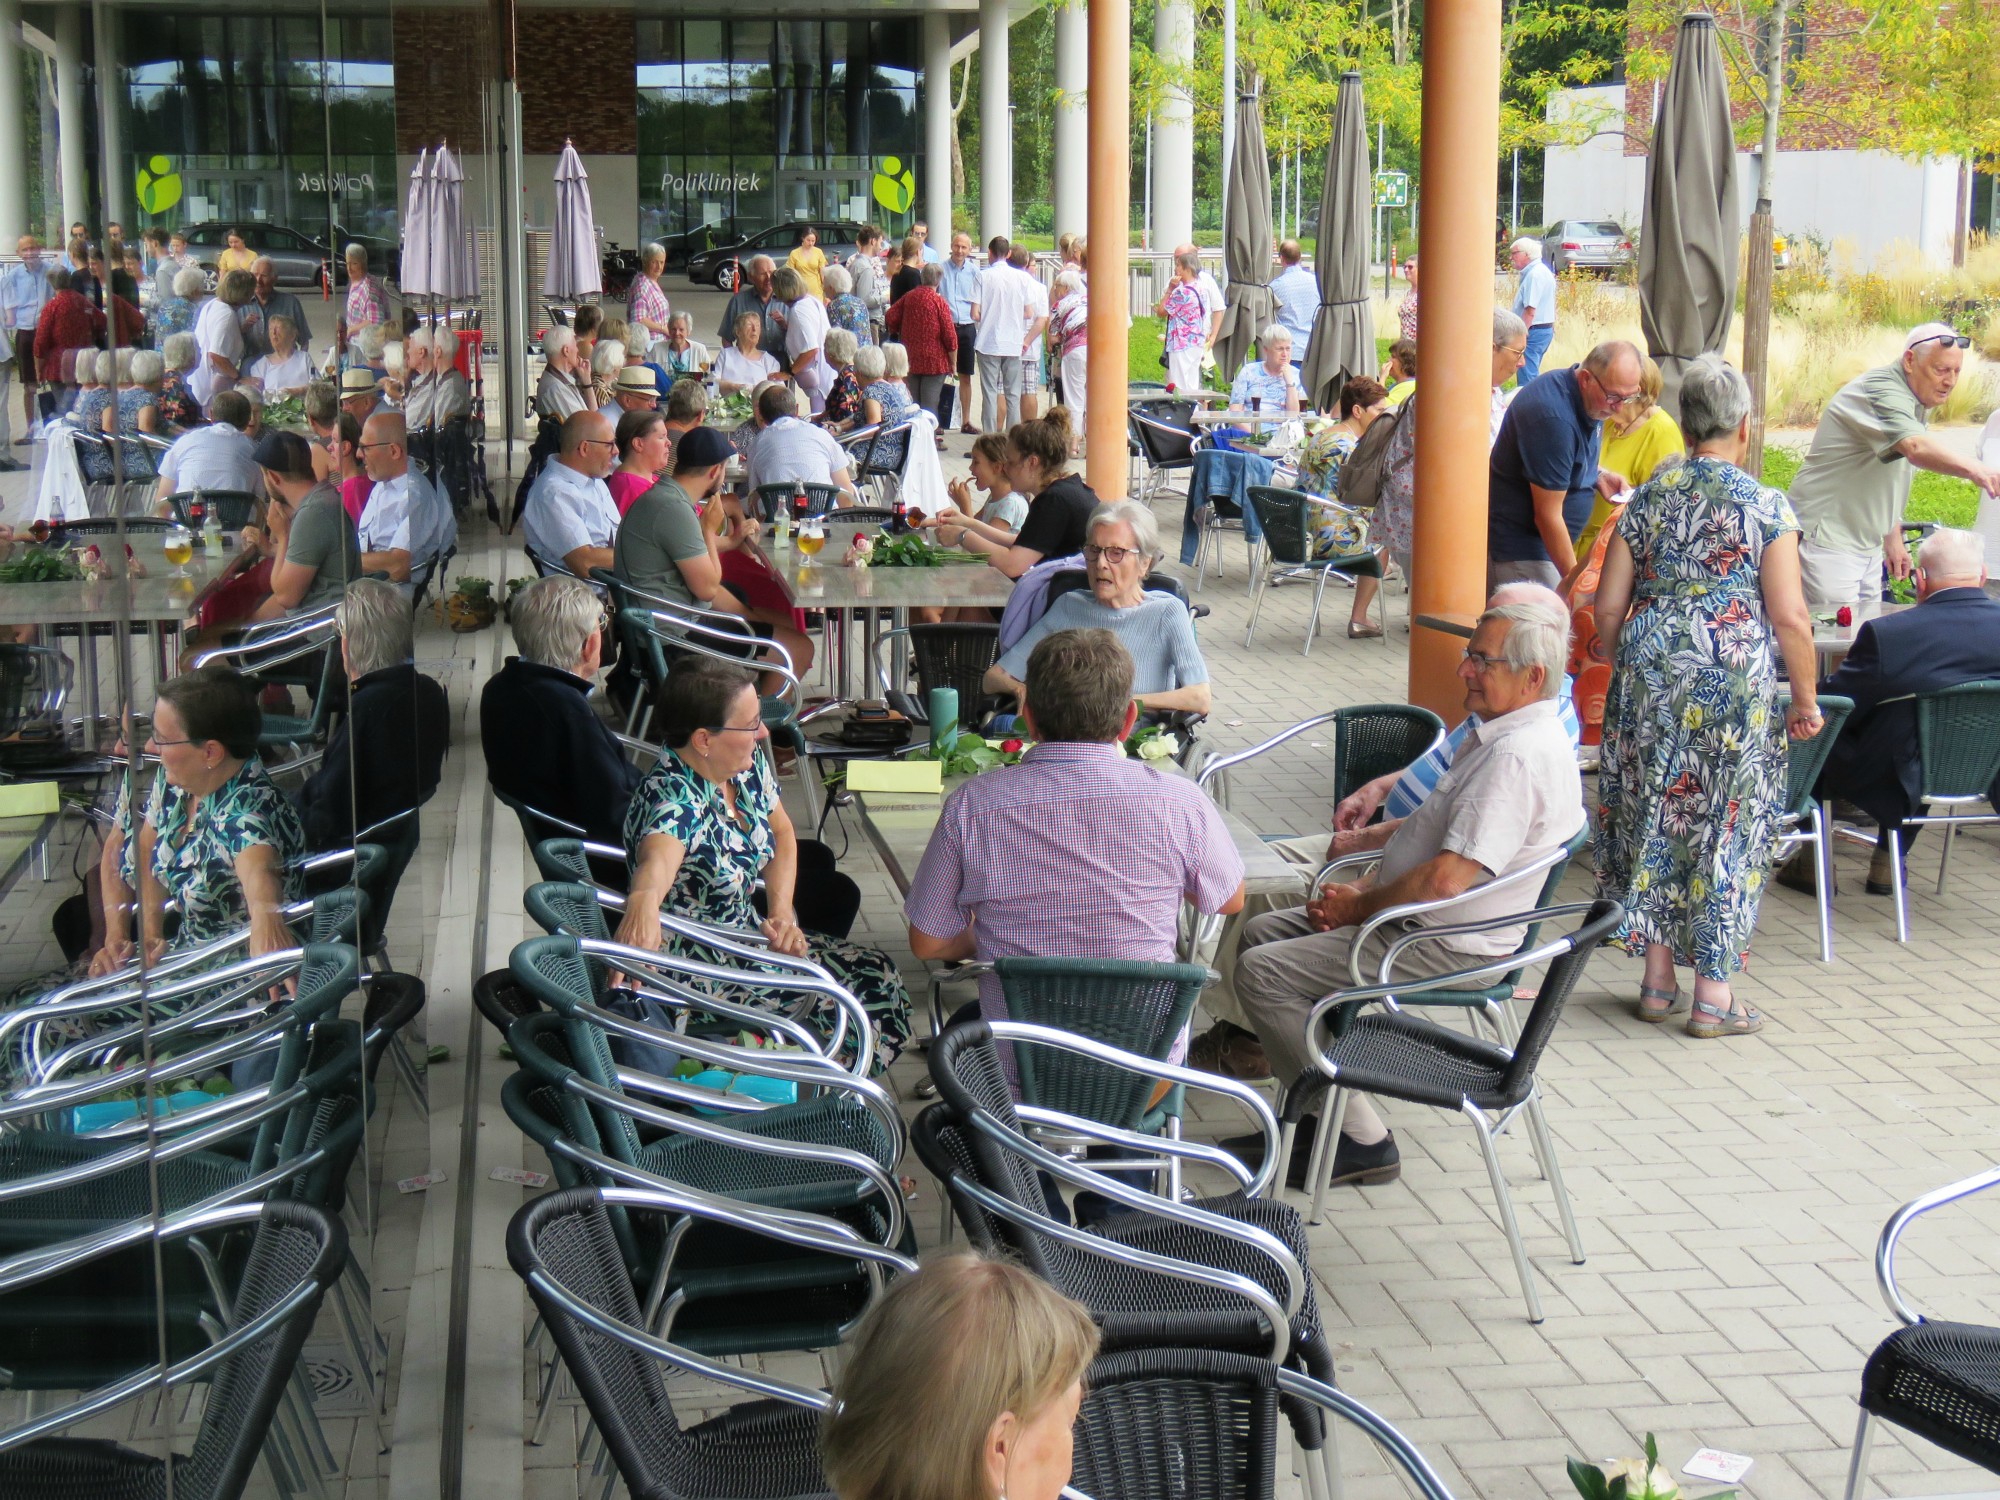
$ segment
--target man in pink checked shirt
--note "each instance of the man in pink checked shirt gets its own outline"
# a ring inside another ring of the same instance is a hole
[[[1106,629],[1056,631],[1037,644],[1026,665],[1025,728],[1037,742],[1018,765],[988,771],[948,797],[905,904],[911,950],[919,959],[946,961],[1020,956],[1105,958],[1173,962],[1182,901],[1207,914],[1234,914],[1244,905],[1243,865],[1220,812],[1192,780],[1125,756],[1123,742],[1136,721],[1132,660],[1121,643]],[[980,980],[980,1013],[991,1020],[1006,1017],[998,979],[989,974]],[[1185,1032],[1171,1054],[1176,1062],[1186,1053]]]

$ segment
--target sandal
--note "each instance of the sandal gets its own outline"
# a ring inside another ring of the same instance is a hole
[[[1383,633],[1381,629],[1372,625],[1360,624],[1350,620],[1347,627],[1347,635],[1349,639],[1374,638],[1379,638]]]
[[[1671,990],[1643,985],[1639,986],[1640,1000],[1636,1015],[1640,1020],[1651,1023],[1663,1023],[1685,1006],[1686,996],[1677,982]]]
[[[1764,1024],[1761,1014],[1753,1007],[1745,1006],[1740,1011],[1730,1007],[1716,1007],[1696,998],[1685,1028],[1687,1035],[1698,1039],[1715,1039],[1752,1034],[1761,1030]]]

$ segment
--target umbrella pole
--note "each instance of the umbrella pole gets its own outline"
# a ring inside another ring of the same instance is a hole
[[[1423,280],[1424,369],[1416,421],[1412,615],[1478,615],[1485,597],[1492,307],[1491,231],[1496,209],[1501,38],[1500,0],[1461,0],[1428,10],[1423,63],[1422,159],[1425,208],[1419,227]],[[1465,690],[1457,677],[1464,645],[1462,637],[1415,623],[1413,619],[1409,675],[1409,700],[1446,716],[1461,713]]]

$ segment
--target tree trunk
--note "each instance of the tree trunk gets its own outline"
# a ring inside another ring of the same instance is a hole
[[[952,106],[951,154],[950,163],[954,201],[963,202],[967,197],[967,184],[958,123],[969,96],[972,66],[972,60],[967,58],[962,76],[957,102]]]
[[[1959,167],[1953,242],[1953,266],[1963,270],[1967,258],[1972,169],[1969,155],[1961,155]]]
[[[1744,466],[1748,473],[1761,476],[1766,414],[1766,394],[1773,271],[1773,231],[1772,198],[1784,85],[1785,42],[1791,0],[1775,0],[1767,49],[1762,150],[1760,160],[1758,196],[1749,227],[1747,250],[1749,259],[1744,316],[1743,373],[1751,393],[1750,431]]]

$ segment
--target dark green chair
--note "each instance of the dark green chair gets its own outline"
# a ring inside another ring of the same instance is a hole
[[[1944,894],[1955,833],[1959,827],[2000,824],[2000,815],[1968,811],[1973,805],[1986,804],[2000,771],[2000,681],[1975,681],[1916,695],[1919,756],[1922,764],[1920,812],[1902,820],[1906,827],[1941,826],[1944,832],[1936,894]],[[1901,840],[1893,836],[1887,841],[1891,856],[1898,943],[1908,942],[1908,921]]]
[[[1305,491],[1250,485],[1246,494],[1261,530],[1264,553],[1257,572],[1245,645],[1251,645],[1265,592],[1280,577],[1317,573],[1317,582],[1302,653],[1308,656],[1316,633],[1322,600],[1328,577],[1336,573],[1350,579],[1382,577],[1382,562],[1376,553],[1366,549],[1326,559],[1312,557],[1311,500]],[[1387,642],[1387,595],[1378,592],[1385,646]]]
[[[1851,699],[1836,695],[1821,695],[1817,701],[1825,723],[1813,739],[1788,741],[1788,781],[1786,798],[1774,853],[1774,865],[1783,861],[1793,850],[1810,843],[1814,850],[1821,962],[1831,964],[1833,957],[1832,904],[1833,891],[1832,844],[1836,831],[1825,804],[1815,797],[1814,789],[1843,725],[1855,706]],[[1781,717],[1789,710],[1790,695],[1782,694],[1778,704]]]

